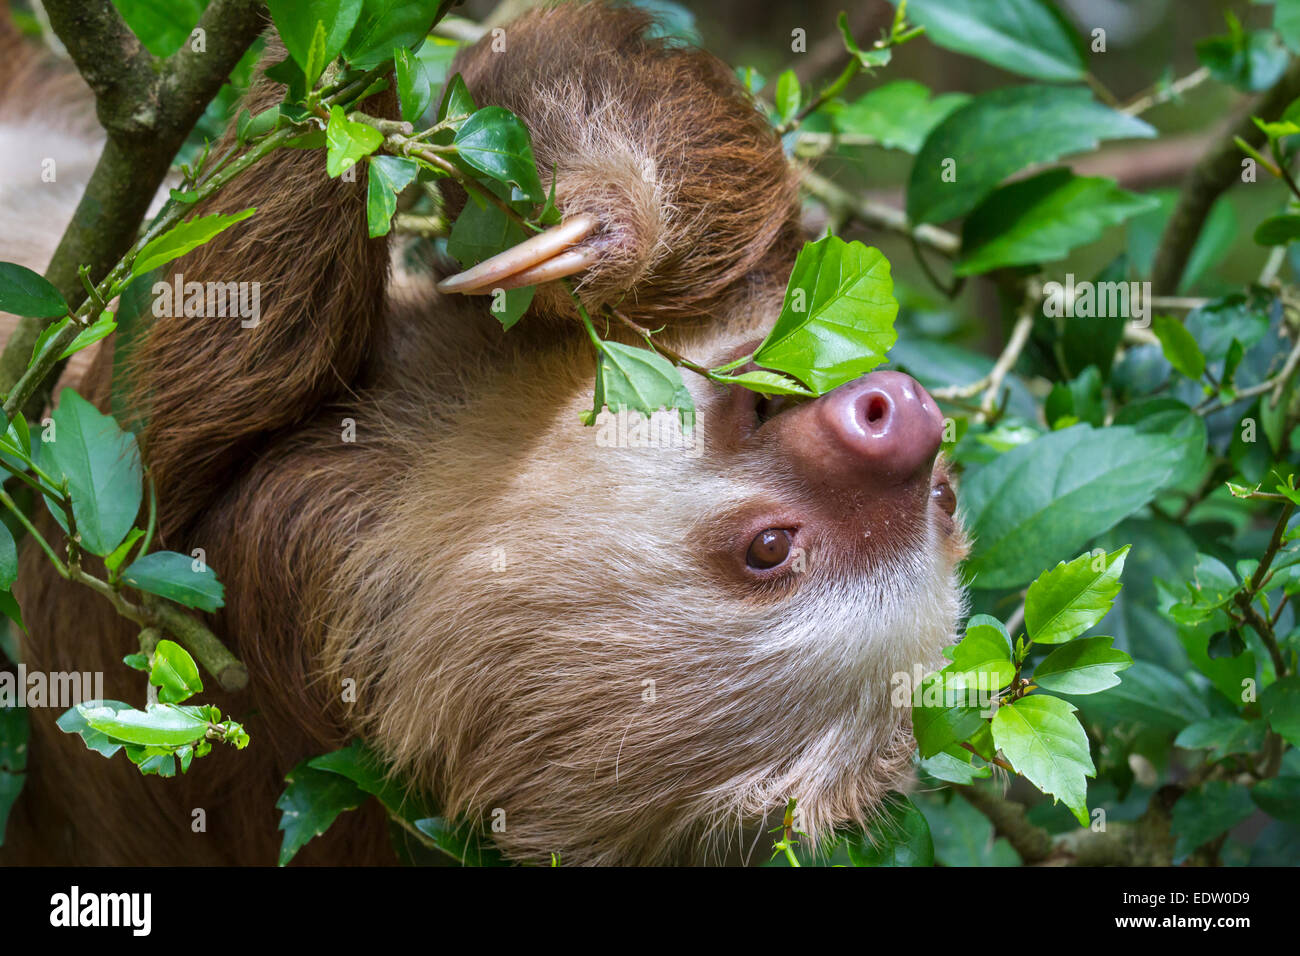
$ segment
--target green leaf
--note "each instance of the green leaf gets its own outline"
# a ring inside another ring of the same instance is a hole
[[[165,639],[160,641],[154,651],[153,662],[149,677],[149,683],[159,688],[158,700],[163,703],[180,703],[204,689],[195,661],[185,649],[173,641]]]
[[[224,588],[211,568],[205,565],[201,571],[195,570],[193,561],[189,556],[169,551],[158,551],[141,556],[123,571],[121,577],[123,582],[140,590],[163,597],[189,607],[212,612],[224,605]]]
[[[694,412],[693,400],[681,377],[680,370],[651,349],[602,340],[599,344],[599,362],[596,379],[594,405],[586,424],[592,424],[602,408],[608,407],[613,412],[625,410],[638,412],[648,418],[661,408],[678,411],[679,420],[685,423]]]
[[[976,779],[989,778],[993,770],[987,766],[974,766],[973,761],[974,755],[958,746],[940,752],[929,758],[922,759],[919,765],[923,771],[940,780],[967,785]]]
[[[206,243],[218,234],[231,226],[252,216],[256,211],[256,207],[250,207],[232,215],[216,214],[199,217],[179,224],[146,244],[137,255],[131,266],[130,277],[137,277],[169,262]]]
[[[279,866],[285,866],[309,840],[324,833],[341,813],[355,809],[367,799],[367,794],[348,778],[339,774],[312,768],[306,760],[286,775],[286,787],[275,806],[282,812],[278,828],[284,831],[279,859]]]
[[[836,20],[846,51],[856,58],[861,66],[869,72],[888,64],[892,57],[892,51],[888,46],[863,50],[853,38],[848,22],[847,13],[841,12]]]
[[[6,770],[17,773],[26,770],[30,730],[25,707],[3,706],[0,710],[0,770]],[[4,828],[0,825],[0,837]]]
[[[757,365],[792,375],[819,395],[855,379],[881,364],[897,337],[893,324],[898,310],[888,261],[878,249],[830,236],[803,246],[792,270],[781,311],[773,327],[753,357]]]
[[[1028,166],[1046,163],[1065,155],[1093,149],[1101,140],[1155,136],[1155,130],[1144,122],[1097,103],[1086,89],[1030,85],[993,90],[978,96],[949,115],[931,131],[917,155],[908,185],[907,212],[912,223],[937,222],[958,218],[976,207],[1008,176]]]
[[[338,105],[331,107],[329,120],[326,130],[327,160],[327,173],[332,178],[337,177],[344,171],[356,164],[359,160],[372,153],[384,142],[383,134],[370,125],[349,120]]]
[[[1045,689],[1063,693],[1083,695],[1100,692],[1119,683],[1118,671],[1125,670],[1132,666],[1134,660],[1126,653],[1112,648],[1113,637],[1099,636],[1075,640],[1057,648],[1035,667],[1032,681]]]
[[[135,527],[131,531],[117,548],[104,558],[105,567],[111,573],[116,571],[129,554],[133,546],[145,534],[142,529]]]
[[[993,823],[964,799],[954,797],[946,805],[935,800],[919,801],[929,824],[934,844],[936,860],[945,867],[968,867],[1019,866],[1022,860],[1005,838],[995,838]]]
[[[833,110],[835,127],[840,133],[874,137],[884,148],[895,148],[915,154],[930,131],[952,112],[969,101],[969,95],[962,93],[949,93],[930,98],[930,90],[922,84],[911,80],[898,80],[873,89],[852,103]]]
[[[1249,792],[1244,787],[1236,786],[1225,781],[1208,781],[1199,788],[1183,795],[1173,806],[1169,830],[1177,837],[1172,861],[1178,865],[1197,848],[1210,841],[1244,820],[1255,811]]]
[[[1253,786],[1250,791],[1251,798],[1258,807],[1274,818],[1300,827],[1300,776],[1282,776],[1275,778],[1263,780]]]
[[[364,0],[362,13],[344,48],[345,56],[354,68],[368,70],[392,58],[399,48],[408,48],[414,51],[422,44],[441,6],[445,5],[445,0]]]
[[[1267,246],[1285,245],[1300,238],[1300,215],[1291,214],[1273,216],[1262,221],[1255,231],[1253,237],[1255,242],[1260,245]]]
[[[1108,228],[1159,204],[1153,199],[1127,192],[1108,179],[1076,177],[1068,169],[1054,169],[997,189],[965,219],[962,231],[962,254],[953,267],[956,275],[974,275],[1002,267],[1055,261],[1066,257],[1073,248],[1098,240]]]
[[[1043,792],[1061,800],[1084,827],[1088,824],[1086,778],[1096,774],[1090,754],[1087,736],[1075,713],[1076,707],[1062,699],[1042,694],[1034,694],[999,708],[992,721],[993,740],[1015,769]]]
[[[17,578],[18,572],[18,559],[16,543],[7,527],[0,523],[0,589],[7,591]]]
[[[66,478],[81,545],[95,555],[107,555],[120,543],[135,522],[142,500],[142,470],[134,436],[120,429],[112,418],[102,414],[72,389],[64,388],[54,414],[55,440],[45,445],[46,467],[56,479]]]
[[[58,355],[60,360],[65,359],[111,334],[117,328],[113,313],[105,310],[95,322],[83,328],[66,348]]]
[[[370,158],[370,172],[368,178],[367,216],[369,236],[373,238],[389,233],[392,218],[397,206],[397,194],[413,181],[418,174],[419,166],[414,160],[400,157],[375,155]]]
[[[522,241],[525,237],[523,229],[494,204],[485,202],[480,205],[470,200],[454,223],[447,242],[447,251],[466,269]],[[489,300],[493,315],[507,331],[522,317],[531,303],[536,286],[527,286],[506,291],[500,300],[494,292]],[[497,186],[500,191],[505,192],[505,187]],[[505,306],[500,311],[495,308],[499,305]]]
[[[909,0],[906,10],[909,19],[926,28],[926,36],[938,46],[980,59],[1014,73],[1049,81],[1075,81],[1083,79],[1086,71],[1078,37],[1073,28],[1052,4],[1038,0],[999,0],[995,4],[984,0]]]
[[[1205,368],[1205,357],[1195,339],[1182,323],[1172,317],[1164,316],[1155,316],[1153,323],[1153,332],[1159,340],[1163,354],[1174,368],[1189,379],[1198,380],[1203,375]]]
[[[26,633],[26,628],[22,619],[21,610],[11,591],[0,591],[0,611],[22,631]]]
[[[505,861],[494,847],[482,837],[476,828],[469,824],[454,825],[441,816],[416,820],[415,826],[445,852],[465,865],[475,867],[505,865]]]
[[[478,108],[462,76],[458,72],[448,82],[441,101],[437,116],[437,123],[452,120],[452,130],[458,130],[470,116],[474,114]],[[450,142],[455,133],[448,135],[446,142]],[[461,117],[457,122],[455,117]]]
[[[304,70],[309,85],[313,84],[323,68],[335,59],[343,48],[361,12],[362,0],[268,0],[268,6],[277,30],[291,56]],[[319,51],[313,61],[311,49],[318,27],[322,27]]]
[[[1274,10],[1273,27],[1287,47],[1293,52],[1300,53],[1300,0],[1276,0]]]
[[[425,65],[407,49],[402,48],[397,51],[395,58],[395,71],[401,119],[413,123],[419,122],[430,105],[433,96],[431,83]]]
[[[919,693],[911,699],[913,731],[922,759],[928,759],[953,746],[966,741],[986,723],[978,707],[965,704],[968,695],[946,686],[944,675],[935,673],[927,676],[922,682]]]
[[[1186,726],[1176,737],[1174,745],[1186,749],[1206,749],[1216,751],[1216,757],[1223,757],[1232,754],[1248,754],[1260,749],[1264,743],[1265,729],[1263,722],[1258,720],[1248,721],[1239,717],[1224,717],[1201,720]]]
[[[1060,644],[1071,640],[1105,617],[1121,587],[1120,580],[1129,545],[1108,555],[1088,553],[1041,574],[1030,586],[1026,594],[1025,621],[1028,634],[1033,641],[1043,644]]]
[[[66,315],[70,309],[60,292],[49,282],[36,272],[14,263],[0,261],[0,311],[28,317],[49,318]]]
[[[1292,675],[1278,680],[1264,689],[1260,697],[1260,705],[1263,715],[1273,730],[1294,746],[1300,746],[1300,676]]]
[[[793,395],[809,397],[815,394],[795,380],[781,374],[760,369],[724,376],[727,383],[740,385],[754,391],[769,395]]]
[[[366,793],[376,796],[385,807],[393,813],[408,817],[410,799],[408,789],[399,781],[394,779],[378,755],[360,740],[353,740],[345,748],[312,758],[307,763],[314,769],[336,773],[346,777]]]
[[[1098,430],[1082,424],[1049,433],[1008,451],[964,479],[962,491],[967,516],[976,544],[966,566],[976,588],[1018,587],[1035,576],[1038,570],[1067,554],[1076,554],[1086,543],[1150,501],[1189,454],[1203,455],[1191,442],[1178,437],[1142,433],[1130,426],[1113,426]]]
[[[900,794],[894,794],[884,809],[872,822],[869,831],[856,833],[847,839],[847,847],[850,859],[855,867],[928,867],[934,865],[934,847],[928,823],[924,816],[908,798]]]
[[[495,181],[516,185],[528,199],[534,202],[544,202],[545,193],[538,174],[528,131],[521,121],[510,111],[498,106],[489,106],[477,111],[466,120],[457,131],[453,141],[459,157],[472,167]]]
[[[787,69],[779,76],[776,90],[775,103],[779,119],[783,123],[788,122],[798,113],[802,100],[802,96],[799,78],[793,69]]]
[[[1016,668],[1011,658],[1013,645],[1003,623],[988,615],[973,616],[968,623],[965,635],[959,643],[944,649],[944,653],[952,662],[940,671],[945,675],[945,685],[954,689],[978,690],[993,694],[1007,686],[1015,675]]]
[[[144,711],[117,708],[105,702],[92,702],[77,705],[76,710],[89,726],[117,742],[156,747],[177,747],[204,739],[209,723],[197,707],[179,707],[173,704],[152,704]]]
[[[56,724],[62,732],[81,736],[86,747],[106,757],[111,757],[122,748],[122,744],[92,727],[81,713],[79,708],[88,705],[84,704],[67,709],[58,719]],[[103,700],[87,703],[117,711],[124,711],[133,709],[129,705],[119,701]]]
[[[1267,89],[1279,79],[1286,68],[1288,57],[1287,51],[1275,33],[1267,30],[1243,31],[1230,13],[1230,34],[1203,39],[1196,44],[1197,57],[1216,80],[1247,92],[1253,92]]]
[[[1165,669],[1142,660],[1136,660],[1119,684],[1098,694],[1087,697],[1080,701],[1090,720],[1095,716],[1109,718],[1111,722],[1132,724],[1160,731],[1179,731],[1188,725],[1209,716],[1206,706],[1187,683]]]

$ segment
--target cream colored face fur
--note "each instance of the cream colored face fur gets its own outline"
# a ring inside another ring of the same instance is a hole
[[[384,526],[367,533],[368,547],[343,577],[357,598],[336,626],[330,654],[336,676],[364,676],[357,716],[366,738],[389,743],[386,756],[444,800],[446,812],[486,817],[503,809],[505,830],[492,834],[505,851],[526,859],[544,859],[554,850],[567,862],[644,862],[716,858],[741,825],[796,799],[809,833],[865,817],[905,777],[913,748],[906,711],[890,705],[891,675],[933,665],[963,609],[952,565],[958,552],[936,508],[918,518],[915,533],[864,560],[837,552],[835,540],[873,529],[818,528],[816,516],[799,514],[805,492],[776,447],[736,444],[729,391],[688,375],[699,413],[696,435],[686,439],[668,412],[654,416],[660,447],[629,447],[607,412],[593,429],[577,419],[590,402],[592,359],[584,341],[508,369],[453,419],[408,436],[409,469],[390,494]],[[805,519],[800,567],[747,584],[743,546],[751,530]],[[718,355],[747,337],[714,333],[683,345],[693,355]]]

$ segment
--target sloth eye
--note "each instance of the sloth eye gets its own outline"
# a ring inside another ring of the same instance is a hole
[[[955,494],[949,482],[942,479],[933,486],[931,493],[932,498],[941,509],[950,516],[954,515],[957,503]]]
[[[750,544],[747,554],[747,563],[752,569],[769,569],[783,563],[790,554],[792,544],[789,532],[783,529],[768,529],[759,533]]]

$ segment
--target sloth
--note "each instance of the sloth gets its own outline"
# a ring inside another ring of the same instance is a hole
[[[205,212],[258,208],[257,214],[174,264],[186,281],[260,282],[261,320],[158,318],[117,366],[142,416],[141,449],[158,494],[161,546],[186,553],[201,547],[226,586],[226,605],[208,621],[249,668],[248,690],[202,696],[243,721],[254,741],[245,752],[217,751],[177,779],[144,778],[124,759],[105,760],[53,726],[56,714],[34,713],[29,781],[9,831],[27,862],[270,864],[278,852],[276,797],[295,764],[359,737],[448,816],[495,823],[489,836],[510,860],[583,864],[699,863],[719,860],[794,797],[810,837],[869,820],[890,791],[908,785],[913,749],[908,710],[890,703],[890,676],[936,662],[965,609],[956,569],[966,547],[940,448],[941,414],[922,386],[898,371],[876,371],[814,400],[788,403],[688,375],[698,420],[688,434],[669,411],[629,422],[607,409],[590,428],[593,352],[557,277],[565,274],[589,309],[614,305],[680,353],[712,366],[749,353],[775,321],[801,236],[796,181],[776,135],[727,67],[704,51],[649,36],[650,17],[632,7],[595,4],[533,10],[506,28],[504,53],[480,42],[455,61],[479,105],[505,105],[529,126],[540,170],[555,171],[559,230],[462,276],[395,269],[390,241],[367,238],[364,183],[328,179],[320,152],[283,149],[213,198]],[[140,678],[119,663],[137,637],[99,597],[66,584],[26,547],[18,594],[31,633],[22,650],[33,670],[103,670],[108,697],[139,701]],[[304,863],[392,862],[386,817],[372,805],[346,815],[298,855]],[[540,283],[528,315],[504,332],[482,294],[511,280]],[[116,362],[109,342],[80,381],[82,393],[107,408]],[[279,100],[283,90],[263,76],[248,95],[253,113]],[[392,115],[392,94],[379,94],[367,108]]]

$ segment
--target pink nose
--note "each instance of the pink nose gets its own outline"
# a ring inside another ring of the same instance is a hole
[[[876,371],[836,389],[813,404],[826,432],[833,440],[833,447],[824,449],[828,458],[838,459],[839,470],[847,470],[886,483],[902,483],[923,469],[930,469],[941,443],[944,420],[934,400],[917,381],[908,375],[894,371]]]

